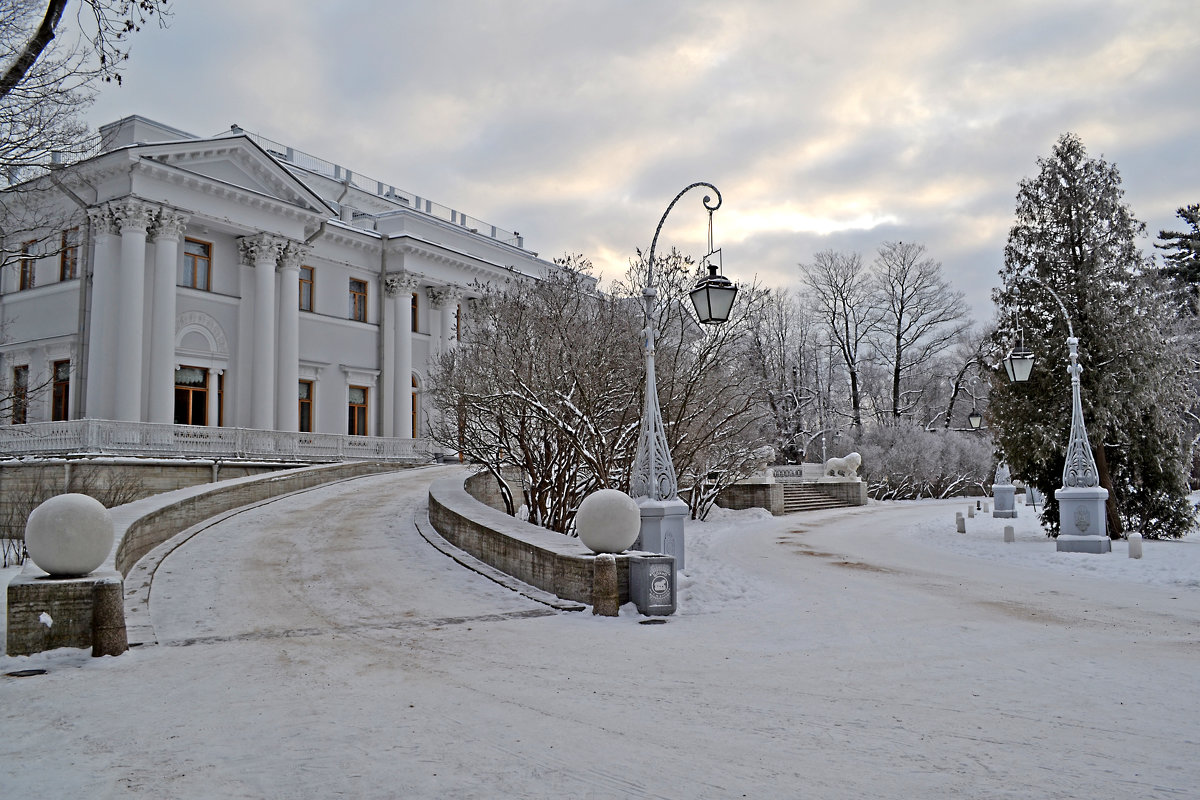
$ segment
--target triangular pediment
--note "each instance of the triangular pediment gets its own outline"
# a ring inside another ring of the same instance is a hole
[[[139,146],[132,150],[138,157],[151,160],[187,174],[238,188],[325,215],[332,215],[333,211],[323,200],[294,175],[285,169],[258,145],[247,136],[231,136],[200,140],[192,140]]]

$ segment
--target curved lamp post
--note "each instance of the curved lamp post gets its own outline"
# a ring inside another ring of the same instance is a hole
[[[660,219],[651,244],[647,264],[648,276],[643,293],[646,323],[643,333],[646,372],[644,404],[629,493],[639,505],[641,516],[640,534],[634,548],[675,556],[676,570],[684,568],[684,521],[689,506],[678,498],[676,476],[667,441],[658,398],[654,366],[655,334],[654,315],[656,291],[654,284],[655,256],[657,241],[669,213],[684,194],[697,187],[706,187],[716,195],[715,204],[707,194],[702,201],[709,215],[709,260],[714,254],[712,247],[712,214],[720,207],[722,200],[719,190],[711,183],[697,182],[686,187],[675,196]],[[700,321],[709,324],[718,324],[727,320],[737,288],[718,272],[718,267],[710,262],[710,275],[703,279],[691,293]]]
[[[1106,503],[1109,491],[1099,486],[1098,472],[1084,423],[1080,392],[1080,377],[1083,368],[1078,362],[1078,344],[1065,305],[1055,291],[1045,283],[1033,276],[1024,276],[1021,280],[1029,280],[1043,287],[1056,301],[1068,327],[1069,371],[1071,376],[1072,398],[1072,418],[1063,472],[1063,486],[1054,494],[1059,503],[1060,531],[1056,544],[1058,552],[1111,553],[1111,542],[1107,534]],[[1024,349],[1023,338],[1021,345],[1005,359],[1005,367],[1011,381],[1022,382],[1029,379],[1035,359],[1034,353]]]

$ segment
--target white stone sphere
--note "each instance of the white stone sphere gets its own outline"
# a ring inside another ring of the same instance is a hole
[[[114,525],[109,511],[96,499],[83,494],[69,493],[50,498],[37,507],[29,516],[25,531],[25,539],[28,555],[38,567],[55,577],[85,576],[101,565],[109,555],[114,539]]]
[[[640,529],[640,511],[636,503],[629,495],[614,489],[602,489],[586,497],[580,505],[575,521],[577,534],[582,543],[595,553],[621,553],[628,549],[637,539]]]

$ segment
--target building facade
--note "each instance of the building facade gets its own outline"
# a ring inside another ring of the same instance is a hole
[[[101,154],[41,179],[62,223],[58,231],[46,226],[28,241],[5,241],[10,263],[0,282],[0,372],[11,398],[8,423],[87,419],[411,439],[425,436],[429,412],[422,400],[432,360],[452,346],[477,286],[523,276],[537,279],[558,268],[525,248],[522,236],[234,127],[218,137],[199,138],[135,115],[101,128]]]

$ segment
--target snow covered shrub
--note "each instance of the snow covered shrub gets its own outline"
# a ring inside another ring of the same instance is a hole
[[[990,478],[993,465],[991,441],[984,435],[947,430],[928,431],[916,424],[903,423],[893,426],[876,426],[865,431],[856,447],[863,458],[862,474],[872,498],[882,500],[950,497],[957,494],[983,490]]]

